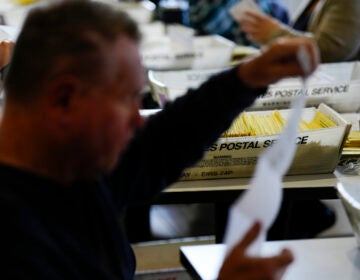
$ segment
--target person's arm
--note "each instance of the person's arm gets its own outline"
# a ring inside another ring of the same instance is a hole
[[[309,30],[313,35],[319,47],[321,59],[322,62],[331,62],[346,61],[354,58],[360,52],[360,38],[359,34],[360,26],[360,1],[348,0],[335,0],[331,1],[326,1],[323,7],[310,23]]]
[[[307,37],[311,38],[313,36],[308,32],[300,32],[295,30],[289,26],[284,24],[280,22],[276,19],[268,15],[256,13],[249,11],[246,12],[246,17],[242,18],[239,22],[241,30],[245,33],[248,39],[256,43],[261,44],[266,44],[276,39],[283,37]]]
[[[240,21],[242,31],[246,33],[249,40],[261,44],[265,44],[280,37],[304,37],[313,38],[319,47],[321,60],[323,62],[333,62],[346,61],[350,59],[354,59],[359,52],[360,48],[360,36],[358,35],[360,28],[360,1],[346,0],[335,0],[333,1],[326,1],[321,8],[313,17],[311,21],[307,32],[301,32],[281,23],[275,19],[265,14],[260,15],[252,12],[247,12],[247,17]]]
[[[314,70],[317,64],[317,50],[311,39],[297,39],[295,40],[283,40],[274,42],[262,50],[260,54],[251,57],[244,61],[238,66],[215,76],[198,88],[170,103],[160,112],[147,120],[147,124],[137,135],[130,144],[121,161],[119,167],[112,177],[115,183],[114,192],[123,191],[127,187],[127,194],[123,193],[117,197],[127,202],[133,197],[148,199],[178,179],[183,169],[193,164],[202,157],[207,148],[230,126],[233,120],[261,94],[265,92],[266,86],[288,76],[304,75],[297,59],[297,53],[300,46],[306,46],[313,60],[311,69]]]
[[[223,263],[218,276],[218,280],[234,280],[239,279],[243,280],[250,279],[280,279],[286,268],[293,262],[293,254],[287,249],[282,250],[280,253],[271,257],[251,257],[246,254],[246,250],[259,234],[260,232],[260,223],[255,223],[249,230],[242,240],[234,247],[232,251],[228,254]]]

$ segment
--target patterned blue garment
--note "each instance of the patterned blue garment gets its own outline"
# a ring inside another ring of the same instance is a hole
[[[189,16],[190,26],[197,30],[199,35],[214,34],[219,34],[239,44],[246,45],[252,44],[247,40],[245,36],[241,31],[238,24],[227,11],[240,0],[189,0]],[[285,24],[289,24],[289,16],[287,8],[282,3],[277,0],[255,0],[264,12],[276,18]]]

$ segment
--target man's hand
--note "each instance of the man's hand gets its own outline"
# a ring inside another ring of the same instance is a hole
[[[272,257],[250,257],[245,254],[247,248],[257,237],[260,231],[260,223],[255,223],[240,242],[233,249],[226,258],[221,268],[218,278],[220,280],[237,280],[235,279],[248,280],[267,279],[269,280],[281,278],[286,268],[293,260],[293,256],[289,250],[285,249],[279,254]]]
[[[283,38],[275,41],[264,47],[259,54],[249,57],[239,64],[238,69],[239,78],[247,85],[254,88],[261,87],[265,87],[283,78],[297,76],[302,76],[304,77],[312,73],[317,67],[319,63],[319,52],[314,40],[307,38]],[[301,48],[304,48],[308,53],[310,60],[309,73],[305,73],[298,58],[298,53]]]
[[[14,43],[13,41],[12,41],[5,40],[0,42],[0,69],[7,65],[9,62]]]

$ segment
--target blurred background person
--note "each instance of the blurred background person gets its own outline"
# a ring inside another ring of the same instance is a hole
[[[199,35],[217,34],[227,38],[235,42],[240,45],[248,45],[252,43],[248,40],[247,41],[246,35],[239,29],[239,25],[229,13],[229,9],[234,5],[240,1],[238,0],[211,1],[207,0],[189,0],[189,24],[196,30]],[[256,2],[265,13],[273,17],[283,24],[289,24],[289,14],[285,5],[280,0],[256,0]]]
[[[299,7],[299,11],[294,16],[294,20],[291,26],[285,24],[274,17],[264,14],[258,14],[251,12],[246,13],[247,17],[238,22],[241,26],[241,30],[247,34],[247,38],[253,42],[260,44],[266,44],[275,39],[284,36],[289,37],[304,36],[314,38],[320,48],[321,62],[335,62],[356,60],[360,59],[360,0],[307,0]]]

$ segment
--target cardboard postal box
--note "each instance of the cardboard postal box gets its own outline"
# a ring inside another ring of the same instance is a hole
[[[305,121],[310,122],[318,109],[338,126],[334,127],[299,132],[296,138],[297,150],[292,164],[287,174],[292,175],[308,174],[327,173],[333,172],[339,161],[344,143],[352,126],[335,111],[325,104],[320,104],[318,108],[312,107],[304,108],[302,117]],[[219,138],[215,144],[211,146],[205,154],[203,158],[192,167],[185,170],[182,175],[181,179],[186,180],[239,177],[248,177],[252,176],[258,158],[262,151],[273,144],[279,135],[233,137]],[[286,120],[290,111],[289,109],[278,110]],[[246,113],[251,114],[266,114],[270,111],[254,111]]]
[[[334,127],[299,132],[296,138],[297,150],[292,164],[287,174],[292,175],[326,173],[333,172],[339,161],[343,146],[351,128],[351,124],[341,117],[341,115],[325,104],[320,104],[318,108],[312,107],[303,109],[302,119],[308,122],[312,120],[317,110],[324,114],[338,126]],[[251,177],[257,162],[258,157],[266,148],[271,146],[277,139],[279,135],[254,136],[234,137],[219,138],[205,153],[202,159],[198,161],[195,165],[187,169],[182,173],[181,180],[190,180],[224,178],[245,177]],[[287,119],[291,109],[283,109],[279,111],[282,117]],[[252,111],[247,114],[268,114],[274,111]]]
[[[330,63],[321,64],[314,74],[308,78],[306,91],[307,99],[307,106],[317,106],[321,103],[324,103],[341,113],[350,112],[360,112],[360,61],[354,62]],[[197,87],[212,75],[226,69],[224,68],[212,68],[214,69],[200,70],[166,71],[149,71],[148,76],[153,96],[160,106],[163,107],[165,103],[178,97],[186,93],[187,89]],[[302,85],[300,78],[287,78],[269,86],[267,92],[261,97],[257,99],[251,108],[253,110],[263,110],[288,108],[292,99],[300,93]]]

